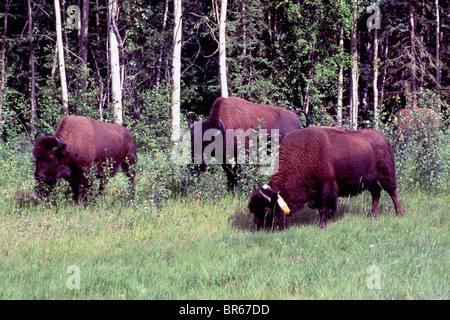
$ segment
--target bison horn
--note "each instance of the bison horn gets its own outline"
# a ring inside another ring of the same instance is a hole
[[[270,203],[271,202],[271,198],[263,193],[260,188],[259,190],[258,190],[261,195]]]
[[[220,125],[220,129],[224,134],[225,132],[225,127],[221,119],[219,119]]]
[[[61,144],[62,144],[60,140],[55,136],[57,135],[54,135],[54,137],[56,140],[58,144],[59,147]]]

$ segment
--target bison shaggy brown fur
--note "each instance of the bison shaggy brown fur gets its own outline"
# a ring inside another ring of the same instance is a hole
[[[134,166],[137,160],[135,141],[130,132],[122,125],[107,123],[90,118],[79,116],[65,116],[61,120],[53,136],[38,137],[35,142],[33,154],[36,160],[35,179],[46,183],[51,186],[55,185],[58,180],[64,179],[68,181],[73,191],[75,201],[80,204],[86,188],[91,184],[86,175],[91,165],[96,165],[96,176],[102,178],[101,189],[106,181],[104,171],[111,170],[110,174],[115,175],[120,165],[128,176],[133,187],[135,174]]]
[[[280,147],[279,164],[279,171],[272,176],[267,186],[256,190],[252,193],[249,204],[249,209],[254,215],[254,221],[259,229],[263,227],[276,227],[280,229],[288,227],[286,215],[277,201],[279,195],[285,201],[292,213],[307,203],[309,207],[318,209],[320,216],[320,228],[326,228],[328,220],[333,217],[336,211],[338,197],[356,195],[366,189],[370,191],[373,199],[372,216],[376,218],[378,214],[378,204],[382,188],[387,191],[393,201],[397,215],[404,216],[397,194],[396,176],[393,152],[387,140],[380,132],[370,129],[352,131],[339,128],[312,127],[293,131],[284,140]]]
[[[203,157],[203,151],[207,145],[203,140],[204,132],[210,129],[216,129],[221,131],[224,143],[224,150],[227,149],[225,144],[227,143],[226,130],[237,130],[242,129],[242,131],[262,129],[267,129],[269,134],[271,129],[275,129],[279,130],[279,143],[289,133],[300,128],[300,121],[297,114],[302,112],[306,118],[306,126],[309,126],[309,119],[303,111],[290,111],[280,107],[253,103],[244,99],[236,97],[232,97],[226,98],[220,97],[216,99],[211,108],[209,116],[205,121],[193,123],[189,118],[188,124],[191,132],[192,156],[195,164],[201,162],[202,171],[204,171],[206,166]],[[233,170],[231,165],[226,163],[226,158],[218,159],[222,165],[227,175],[228,183],[228,191],[230,192],[234,189],[236,182],[236,165]],[[197,149],[202,153],[194,153],[194,143],[198,144],[203,146]],[[237,153],[237,146],[236,139],[233,140],[234,152]],[[201,125],[201,129],[196,127]],[[249,145],[246,145],[247,150]],[[201,134],[201,136],[196,135]]]

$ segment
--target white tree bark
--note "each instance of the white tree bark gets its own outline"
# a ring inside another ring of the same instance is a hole
[[[173,57],[172,64],[173,62],[172,77],[173,81],[172,90],[172,108],[171,113],[172,135],[172,141],[176,143],[180,138],[180,111],[181,89],[181,43],[182,21],[182,11],[181,0],[174,0],[174,23],[173,46]]]
[[[338,92],[337,107],[338,107],[337,112],[337,126],[341,127],[342,125],[342,121],[343,115],[342,117],[343,99],[343,68],[344,70],[343,64],[343,60],[341,57],[341,62],[339,66]],[[339,46],[340,53],[342,56],[344,44],[344,27],[342,21],[340,25]]]
[[[111,76],[111,81],[112,95],[111,99],[113,104],[114,114],[114,122],[118,124],[123,124],[122,105],[122,91],[120,66],[119,51],[119,42],[116,34],[117,30],[115,25],[117,10],[117,0],[110,0],[108,5],[109,15],[109,45]]]
[[[435,0],[436,14],[436,91],[438,95],[438,97],[437,110],[441,111],[440,92],[441,81],[441,77],[440,54],[440,21],[439,4],[439,0]]]
[[[221,0],[220,20],[219,25],[219,54],[220,76],[221,96],[227,98],[228,96],[227,74],[226,57],[226,26],[227,4],[227,0]]]
[[[379,115],[380,111],[378,99],[378,94],[379,96],[378,89],[378,29],[375,28],[373,29],[374,33],[374,46],[373,67],[374,76],[373,80],[373,84],[374,106],[374,128],[378,130],[379,124]]]
[[[55,11],[56,23],[56,32],[58,52],[59,68],[60,72],[61,86],[62,100],[64,115],[69,115],[68,100],[68,95],[66,78],[65,67],[64,54],[64,50],[62,40],[61,17],[60,7],[59,0],[54,0]]]
[[[35,81],[36,77],[35,76],[35,55],[33,46],[33,42],[31,37],[33,33],[33,24],[32,13],[31,0],[27,0],[28,12],[28,36],[30,37],[29,44],[30,42],[30,47],[29,64],[31,73],[30,88],[30,102],[31,108],[30,127],[30,132],[33,137],[37,129],[36,128],[35,124],[36,120],[36,92],[35,87],[36,89]]]
[[[359,76],[358,65],[357,39],[357,22],[358,4],[358,0],[354,0],[353,9],[353,24],[351,32],[351,47],[350,47],[352,59],[351,76],[351,97],[350,101],[351,105],[351,110],[350,114],[351,126],[353,130],[357,130],[358,111],[359,107],[358,86],[358,80]]]

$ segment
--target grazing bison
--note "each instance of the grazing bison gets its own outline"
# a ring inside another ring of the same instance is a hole
[[[86,188],[88,188],[90,183],[85,175],[91,166],[96,164],[97,176],[102,178],[101,189],[106,181],[104,171],[111,169],[104,166],[111,166],[113,176],[118,170],[120,165],[130,179],[130,183],[134,188],[134,181],[135,171],[134,166],[137,160],[135,142],[130,132],[123,126],[104,122],[81,116],[65,116],[61,120],[53,136],[38,137],[35,142],[33,152],[36,162],[35,179],[53,186],[62,178],[69,182],[74,194],[74,200],[80,205]]]
[[[243,130],[240,132],[245,132],[248,130],[267,129],[269,134],[271,129],[275,129],[279,130],[279,142],[290,132],[300,128],[300,121],[296,114],[301,112],[304,113],[307,121],[307,126],[309,126],[309,119],[303,111],[291,111],[275,106],[256,104],[237,97],[223,98],[221,97],[216,99],[212,106],[208,119],[194,124],[189,118],[188,123],[191,133],[191,139],[192,155],[194,163],[201,164],[201,170],[205,171],[206,165],[203,156],[203,152],[208,145],[203,138],[207,130],[212,129],[217,129],[217,133],[222,133],[223,145],[223,150],[227,150],[227,137],[226,132],[233,130]],[[236,170],[237,166],[233,166],[225,160],[225,151],[219,160],[227,176],[229,193],[233,190],[236,184]],[[234,156],[236,155],[238,146],[237,141],[237,137],[232,136],[233,142],[228,139],[233,144]],[[248,151],[248,138],[245,147]],[[193,147],[197,144],[198,148]]]
[[[380,196],[381,188],[387,191],[393,200],[397,215],[404,216],[397,194],[395,166],[393,152],[386,138],[379,131],[368,129],[353,131],[336,128],[311,127],[291,132],[282,142],[280,149],[278,172],[272,176],[268,184],[252,193],[249,204],[249,209],[254,215],[254,220],[258,228],[273,226],[282,229],[288,226],[286,216],[290,213],[302,208],[306,202],[311,208],[319,209],[321,228],[326,228],[327,220],[333,217],[336,211],[338,197],[356,195],[366,189],[370,191],[373,198],[372,215],[375,219],[378,215],[378,204]]]

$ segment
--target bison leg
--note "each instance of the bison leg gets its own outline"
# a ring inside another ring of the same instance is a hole
[[[327,220],[328,210],[327,208],[323,208],[319,210],[320,220],[319,227],[323,229],[326,229],[327,227]]]
[[[333,218],[337,209],[338,191],[338,187],[337,182],[333,181],[324,184],[321,197],[319,209],[320,219],[320,225],[319,223],[320,228],[326,229],[327,225],[327,220]]]
[[[83,197],[85,193],[86,189],[89,189],[91,185],[91,181],[88,179],[84,173],[87,170],[83,168],[84,169],[74,169],[72,170],[72,174],[70,178],[70,185],[73,192],[73,198],[75,202],[79,205],[81,205]]]
[[[371,216],[376,219],[377,217],[378,219],[378,208],[381,190],[381,188],[376,181],[367,189],[371,192],[372,196],[372,209]]]
[[[81,184],[81,179],[75,179],[77,178],[70,180],[70,185],[73,192],[73,200],[79,205],[81,205],[82,199],[84,193],[84,189]]]
[[[394,204],[395,210],[397,215],[401,217],[405,214],[401,206],[400,202],[398,198],[397,189],[395,181],[395,178],[393,179],[389,177],[384,179],[379,179],[379,181],[384,190],[387,191],[391,198]]]
[[[232,193],[237,183],[237,175],[236,171],[238,166],[236,164],[234,168],[233,168],[231,164],[222,164],[222,166],[225,172],[227,177],[227,181],[228,193]]]
[[[395,190],[391,192],[388,192],[390,196],[393,201],[396,213],[397,216],[403,217],[404,213],[404,212],[399,201],[398,197],[397,190]]]
[[[134,197],[135,189],[135,182],[136,170],[135,166],[136,162],[135,160],[135,156],[132,155],[128,157],[122,162],[121,166],[123,170],[126,174],[129,179],[129,190],[132,197]]]

